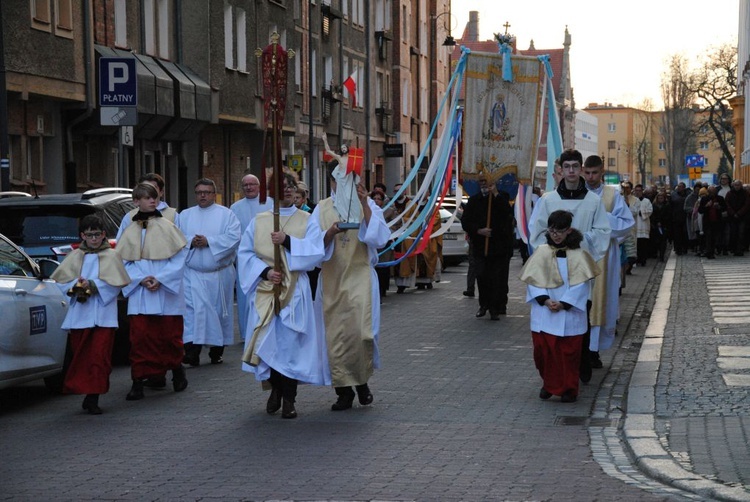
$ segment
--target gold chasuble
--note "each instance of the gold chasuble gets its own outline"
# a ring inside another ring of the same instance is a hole
[[[258,366],[260,359],[255,352],[261,338],[261,334],[270,323],[274,315],[274,284],[268,280],[260,280],[255,290],[255,308],[259,318],[258,324],[254,328],[251,339],[246,348],[243,357],[243,362],[253,366]],[[253,246],[254,254],[270,267],[274,267],[274,245],[271,240],[270,235],[273,230],[273,213],[269,211],[258,214],[255,219],[255,226]],[[281,271],[283,275],[279,293],[280,310],[287,306],[293,295],[299,274],[306,272],[290,271],[286,253],[283,249],[281,255]],[[286,234],[301,240],[305,238],[309,213],[297,210],[289,216],[279,215],[280,229]]]
[[[611,247],[608,247],[607,251],[597,264],[602,273],[596,277],[592,289],[592,305],[590,313],[590,322],[592,326],[604,326],[606,323],[607,276],[607,266]],[[607,213],[609,214],[614,210],[615,196],[615,188],[604,185],[603,189],[600,197]]]
[[[367,246],[358,239],[356,230],[349,230],[336,235],[332,244],[334,248],[331,259],[322,263],[322,300],[329,361],[333,387],[339,387],[366,384],[373,372],[374,344],[372,326],[372,306],[371,269]],[[341,220],[334,207],[332,198],[322,200],[318,205],[321,229],[326,230],[334,223]],[[365,225],[363,215],[360,215],[361,224]]]

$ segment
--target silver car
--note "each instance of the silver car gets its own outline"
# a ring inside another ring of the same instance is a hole
[[[2,234],[0,234],[0,318],[2,325],[0,332],[0,389],[42,378],[50,390],[60,390],[68,335],[61,327],[68,305],[67,297],[63,295],[57,285],[48,277],[57,266],[56,261],[43,259],[38,264]]]

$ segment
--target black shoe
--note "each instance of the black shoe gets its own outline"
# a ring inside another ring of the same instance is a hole
[[[552,394],[542,387],[540,390],[539,394],[539,398],[543,400],[545,400],[549,399],[552,395]]]
[[[475,293],[472,291],[467,290],[462,292],[463,296],[469,297],[472,298],[475,296]]]
[[[351,398],[342,396],[339,396],[336,402],[331,407],[331,411],[341,411],[346,410],[352,408],[353,402],[353,395]]]
[[[487,309],[482,307],[480,307],[477,312],[476,311],[475,317],[479,318],[483,317],[487,313]]]
[[[100,415],[103,413],[101,409],[98,405],[99,394],[88,394],[84,399],[82,404],[82,408],[92,415]]]
[[[599,369],[603,368],[603,364],[600,358],[598,351],[597,352],[593,351],[590,352],[590,356],[591,368],[594,369]]]
[[[283,405],[281,417],[284,419],[292,419],[297,418],[297,413],[293,402],[285,399],[283,401]]]
[[[335,389],[338,396],[337,401],[331,407],[332,411],[339,411],[346,410],[352,408],[353,401],[355,396],[355,392],[349,387],[341,387]]]
[[[424,290],[426,285],[424,284],[417,284],[416,287],[417,290]]]
[[[211,364],[222,364],[223,362],[223,358],[222,356],[218,356],[218,357],[211,358]]]
[[[496,321],[500,320],[500,318],[499,314],[494,313],[496,314],[491,313],[490,318],[491,320]]]
[[[433,289],[433,285],[432,283],[428,283],[427,285],[426,283],[426,289],[431,290]]]
[[[282,397],[281,388],[273,387],[270,395],[267,402],[266,408],[267,414],[273,414],[281,408],[282,402]]]
[[[186,378],[184,366],[180,365],[179,367],[172,370],[173,377],[172,380],[173,384],[173,388],[175,392],[181,392],[185,390],[188,386],[188,382]]]
[[[160,389],[166,387],[166,376],[162,375],[163,376],[154,376],[147,378],[144,382],[144,386],[149,388]]]
[[[564,403],[571,403],[576,402],[577,398],[572,392],[573,391],[566,391],[562,394],[561,398],[561,402]]]
[[[364,406],[368,405],[372,403],[374,399],[373,395],[370,390],[368,384],[359,385],[355,386],[358,398],[360,404]]]
[[[403,294],[403,293],[406,288],[407,287],[402,286],[398,286],[397,289],[397,294]]]
[[[183,358],[183,363],[191,366],[194,367],[200,366],[200,360],[198,355],[190,355],[186,354]]]
[[[131,389],[126,396],[126,400],[130,401],[139,400],[144,398],[144,391],[143,393],[144,384],[142,380],[133,380],[133,383]]]

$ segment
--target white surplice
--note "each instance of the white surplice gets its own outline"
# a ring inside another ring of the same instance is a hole
[[[256,367],[242,362],[242,370],[255,374],[257,381],[269,380],[271,368],[302,383],[321,385],[330,385],[326,344],[324,335],[316,326],[309,278],[306,272],[312,270],[319,264],[323,254],[323,238],[309,214],[292,206],[288,208],[280,208],[280,217],[306,218],[307,222],[305,237],[301,239],[290,236],[290,249],[283,248],[290,271],[298,275],[291,300],[258,335],[255,352],[261,360]],[[256,220],[251,220],[243,234],[238,253],[239,288],[248,296],[248,312],[245,347],[250,343],[254,329],[260,323],[260,317],[255,307],[255,291],[259,283],[264,280],[261,275],[265,269],[271,265],[255,254]],[[264,238],[271,239],[270,233]]]
[[[99,279],[99,253],[86,253],[83,259],[83,265],[79,275],[94,282],[98,291],[84,302],[80,302],[73,298],[70,299],[70,305],[68,309],[62,326],[65,330],[90,328],[95,326],[102,327],[118,327],[118,320],[116,300],[122,288],[113,286]],[[78,277],[67,283],[57,283],[64,295],[77,283]]]
[[[566,258],[556,258],[558,269],[564,284],[556,288],[542,288],[527,284],[526,302],[530,304],[531,309],[530,316],[530,331],[539,333],[544,332],[548,334],[561,337],[572,336],[579,336],[585,333],[587,329],[587,303],[590,293],[591,280],[572,286],[569,282]],[[555,301],[564,302],[573,306],[569,309],[553,312],[547,307],[539,304],[535,299],[540,296],[546,296]]]
[[[240,222],[233,212],[224,206],[213,204],[205,208],[195,206],[180,212],[179,227],[188,241],[188,249],[185,264],[185,290],[186,310],[184,325],[183,341],[214,346],[222,346],[231,345],[234,341],[234,328],[233,299],[235,280],[235,272],[234,263],[241,236]],[[191,248],[190,244],[196,235],[204,235],[208,241],[208,248]]]
[[[612,212],[606,212],[611,229],[610,242],[606,270],[602,271],[606,274],[607,286],[605,308],[606,326],[591,326],[590,351],[597,351],[610,348],[613,344],[616,328],[616,324],[619,317],[619,292],[621,275],[620,249],[619,245],[630,235],[635,224],[632,213],[625,201],[618,191],[611,188],[607,188],[614,191],[614,202]],[[587,188],[600,196],[603,192],[605,185],[600,185],[597,189]]]
[[[258,197],[252,199],[246,198],[241,199],[232,204],[230,208],[240,221],[241,236],[245,231],[249,224],[259,213],[273,210],[274,202],[271,197],[267,197],[266,202],[261,204]],[[247,296],[240,286],[239,276],[236,282],[236,292],[238,311],[238,318],[240,337],[243,341],[246,339],[246,329],[248,313],[248,301]]]

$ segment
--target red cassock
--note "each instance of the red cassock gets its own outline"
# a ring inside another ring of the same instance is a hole
[[[132,379],[140,379],[164,374],[165,371],[174,369],[181,366],[184,353],[182,337],[183,333],[183,317],[179,315],[130,315],[130,336],[131,346],[130,355]]]
[[[81,329],[71,329],[69,335],[72,357],[64,381],[63,392],[67,394],[103,394],[109,390],[109,377],[111,373],[111,355],[114,342],[115,328],[98,327]]]
[[[579,384],[579,372],[583,335],[577,336],[556,336],[541,332],[532,332],[534,362],[543,380],[543,388],[554,395],[560,396],[566,391],[571,391],[574,396],[578,396]]]

